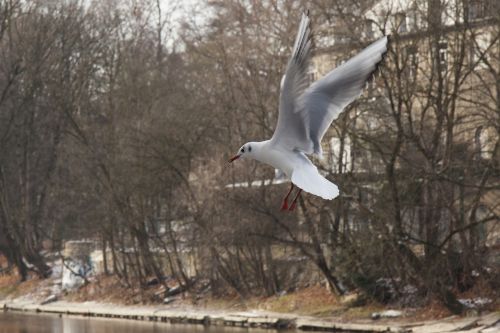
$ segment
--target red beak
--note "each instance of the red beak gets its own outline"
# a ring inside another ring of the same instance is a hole
[[[238,159],[238,157],[239,159],[241,155],[235,155],[234,157],[230,158],[228,162],[230,163],[233,162],[233,161]]]

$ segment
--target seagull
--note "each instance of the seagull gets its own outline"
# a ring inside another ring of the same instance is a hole
[[[339,195],[338,187],[321,175],[316,167],[307,156],[313,154],[321,158],[322,154],[321,141],[325,133],[331,124],[350,103],[360,95],[366,83],[372,76],[383,59],[388,47],[389,37],[385,36],[371,44],[361,52],[308,87],[308,74],[312,41],[309,13],[303,13],[294,45],[292,55],[288,63],[281,85],[277,126],[271,139],[263,141],[245,143],[229,162],[242,158],[253,159],[267,164],[277,169],[291,181],[291,187],[283,201],[281,210],[294,210],[298,197],[304,191],[330,201]],[[289,207],[288,200],[295,186],[299,187],[298,192]]]

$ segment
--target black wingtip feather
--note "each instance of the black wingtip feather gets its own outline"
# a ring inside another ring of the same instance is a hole
[[[312,36],[311,21],[309,18],[309,20],[306,27],[306,31],[309,30],[305,35],[305,40],[301,40],[298,45],[298,47],[296,51],[293,56],[293,58],[297,64],[301,65],[305,65],[303,63],[299,62],[300,60],[307,62],[308,58],[308,55],[304,56],[305,51],[306,52],[310,52],[311,49],[313,45],[312,44]],[[308,19],[309,17],[309,10],[303,13],[305,14]]]

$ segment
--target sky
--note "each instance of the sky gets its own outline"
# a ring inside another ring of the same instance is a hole
[[[167,44],[171,43],[178,36],[177,32],[182,22],[188,22],[199,27],[202,27],[208,17],[209,11],[203,8],[205,6],[206,0],[161,0],[162,12],[167,13],[172,12],[172,16],[171,19],[173,36]]]

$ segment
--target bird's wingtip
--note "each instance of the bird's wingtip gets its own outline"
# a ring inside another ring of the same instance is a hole
[[[330,189],[329,194],[328,192],[328,197],[324,199],[331,200],[332,200],[339,196],[340,192],[338,186],[334,185],[336,184],[330,183],[333,185]]]

